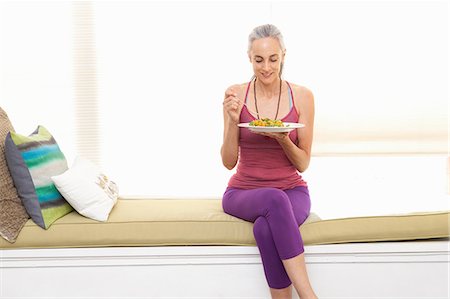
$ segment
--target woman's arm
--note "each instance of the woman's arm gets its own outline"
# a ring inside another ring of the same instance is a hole
[[[304,172],[308,167],[310,162],[314,123],[314,97],[311,91],[306,88],[302,87],[299,92],[298,102],[296,103],[299,110],[299,123],[305,124],[305,127],[297,129],[298,137],[297,145],[292,142],[290,138],[286,135],[286,138],[280,139],[279,142],[288,158],[293,164],[299,172]]]
[[[236,165],[238,160],[239,150],[238,144],[239,140],[239,127],[237,126],[239,122],[239,117],[243,104],[239,97],[240,93],[240,87],[237,85],[235,85],[230,87],[226,90],[223,105],[224,128],[223,143],[221,150],[221,154],[223,165],[229,170],[233,169]]]

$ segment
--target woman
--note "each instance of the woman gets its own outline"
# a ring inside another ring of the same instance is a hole
[[[300,298],[317,298],[310,284],[306,270],[303,244],[298,227],[306,220],[310,211],[310,201],[307,184],[298,173],[307,170],[310,160],[314,118],[314,102],[313,95],[307,88],[287,82],[281,78],[286,49],[280,31],[274,26],[269,24],[255,28],[249,36],[248,56],[253,66],[254,76],[250,82],[231,86],[226,90],[223,104],[224,118],[224,137],[221,153],[223,164],[228,169],[233,169],[239,161],[236,173],[230,179],[222,201],[224,211],[231,215],[254,223],[253,231],[261,256],[267,281],[273,298],[292,298],[292,283]],[[285,122],[300,122],[306,126],[287,133],[254,133],[245,128],[238,128],[238,124],[261,118],[279,119]]]

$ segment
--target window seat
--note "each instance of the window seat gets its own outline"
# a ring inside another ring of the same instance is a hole
[[[252,224],[223,213],[220,200],[144,199],[119,199],[107,222],[97,222],[73,212],[57,220],[48,230],[44,230],[29,220],[13,245],[0,239],[0,254],[1,296],[5,298],[69,298],[78,297],[101,298],[270,298],[260,258],[253,236]],[[321,298],[448,298],[450,254],[449,227],[450,211],[322,220],[313,213],[300,228],[305,245],[305,257],[312,284]]]

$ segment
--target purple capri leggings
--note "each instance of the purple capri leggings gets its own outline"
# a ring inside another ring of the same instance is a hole
[[[222,202],[223,209],[226,213],[244,220],[254,222],[253,231],[256,242],[259,249],[267,282],[270,288],[279,289],[285,288],[289,286],[291,282],[285,270],[282,260],[294,257],[304,252],[303,242],[300,234],[299,227],[306,219],[310,212],[311,205],[308,188],[303,186],[285,190],[274,188],[262,188],[243,190],[245,189],[227,188],[224,194]]]

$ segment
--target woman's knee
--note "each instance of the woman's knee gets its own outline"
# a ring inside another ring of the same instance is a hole
[[[274,188],[268,188],[266,192],[265,193],[265,199],[267,203],[267,206],[269,210],[281,210],[292,209],[292,207],[288,195],[282,190]]]

